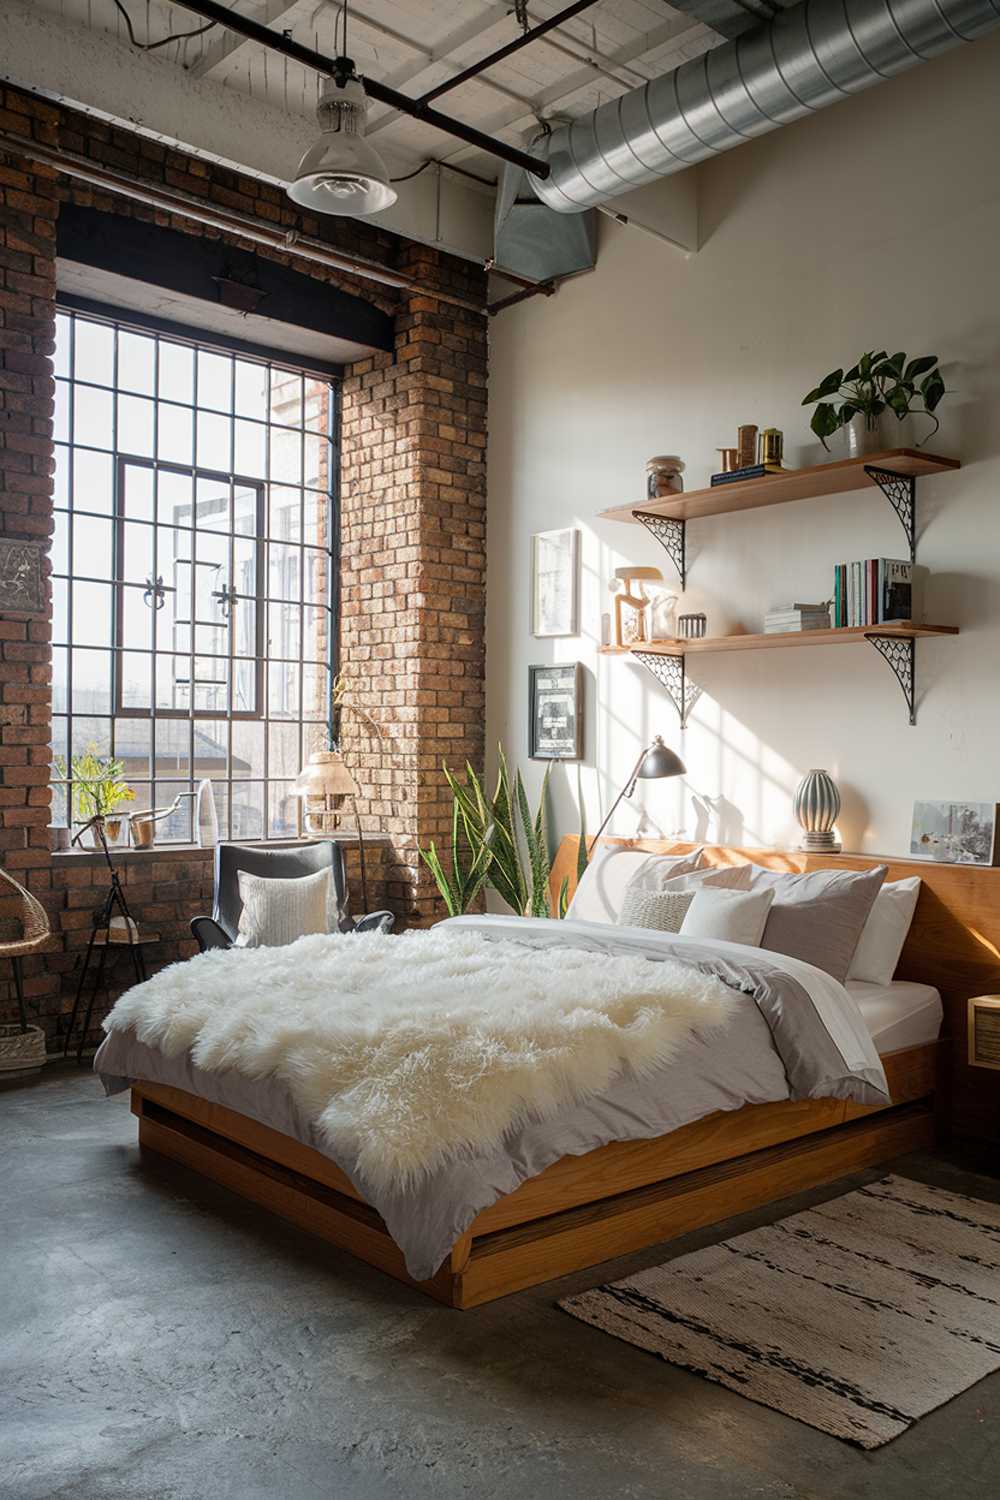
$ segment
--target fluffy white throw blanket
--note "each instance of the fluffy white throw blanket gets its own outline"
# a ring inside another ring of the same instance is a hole
[[[470,933],[437,929],[396,935],[310,935],[287,947],[210,952],[162,970],[121,997],[104,1024],[109,1031],[132,1028],[138,1039],[172,1057],[189,1051],[194,1065],[212,1071],[235,1069],[252,1080],[274,1076],[283,1081],[334,1157],[379,1190],[399,1190],[460,1155],[494,1151],[511,1128],[597,1094],[625,1071],[639,1076],[667,1062],[692,1035],[721,1026],[741,1000],[719,980],[675,961],[612,955],[560,946],[539,949]]]

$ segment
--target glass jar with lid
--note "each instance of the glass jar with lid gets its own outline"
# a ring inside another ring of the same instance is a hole
[[[684,487],[682,475],[686,464],[676,455],[662,455],[650,458],[646,465],[646,495],[648,499],[656,499],[683,492]]]

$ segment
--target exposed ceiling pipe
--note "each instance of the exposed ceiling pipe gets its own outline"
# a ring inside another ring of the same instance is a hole
[[[451,91],[505,59],[595,4],[597,0],[575,0],[575,2],[547,19],[531,27],[513,40],[420,96],[418,103],[425,105],[445,93]]]
[[[365,257],[345,253],[294,230],[283,230],[234,210],[220,209],[175,189],[165,188],[68,152],[25,138],[0,133],[0,154],[25,158],[51,167],[66,176],[144,204],[327,267],[351,273],[356,277],[403,290],[412,295],[421,295],[480,314],[486,311],[484,304],[449,293]]]
[[[978,39],[1000,25],[1000,0],[805,0],[769,22],[533,141],[533,149],[548,158],[550,177],[528,176],[535,193],[549,208],[573,214],[721,153],[843,99],[960,44]]]
[[[361,78],[368,98],[389,106],[482,150],[520,167],[527,172],[540,177],[548,176],[549,167],[545,161],[494,138],[368,77]],[[281,55],[286,56],[327,77],[334,76],[337,60],[296,42],[287,34],[279,33],[213,0],[172,0],[178,5],[209,21],[219,24]]]

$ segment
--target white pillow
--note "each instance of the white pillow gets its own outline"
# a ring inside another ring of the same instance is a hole
[[[271,879],[242,871],[238,871],[238,883],[242,906],[235,945],[248,948],[285,946],[305,935],[329,932],[328,906],[331,892],[331,869],[325,869],[301,878]]]
[[[757,947],[760,943],[775,894],[773,888],[756,891],[737,890],[715,887],[705,887],[696,893],[680,928],[681,935],[704,939],[722,940]]]
[[[904,943],[913,919],[920,891],[921,881],[919,877],[912,877],[882,885],[867,919],[849,968],[848,979],[887,985],[892,981]]]
[[[676,856],[658,856],[623,846],[607,845],[598,847],[592,856],[567,911],[567,918],[610,924],[616,924],[623,904],[625,890],[633,878],[641,874],[640,886],[644,889],[660,889],[670,877],[699,869],[703,855],[700,848],[692,853]]]
[[[679,933],[687,910],[695,899],[695,891],[647,891],[632,881],[626,890],[617,925],[651,929],[669,933]]]

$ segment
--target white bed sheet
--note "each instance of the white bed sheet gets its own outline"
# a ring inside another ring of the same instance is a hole
[[[915,982],[897,981],[884,985],[850,979],[845,986],[855,1000],[880,1055],[893,1051],[934,1041],[939,1035],[943,1013],[941,998],[937,988]]]

